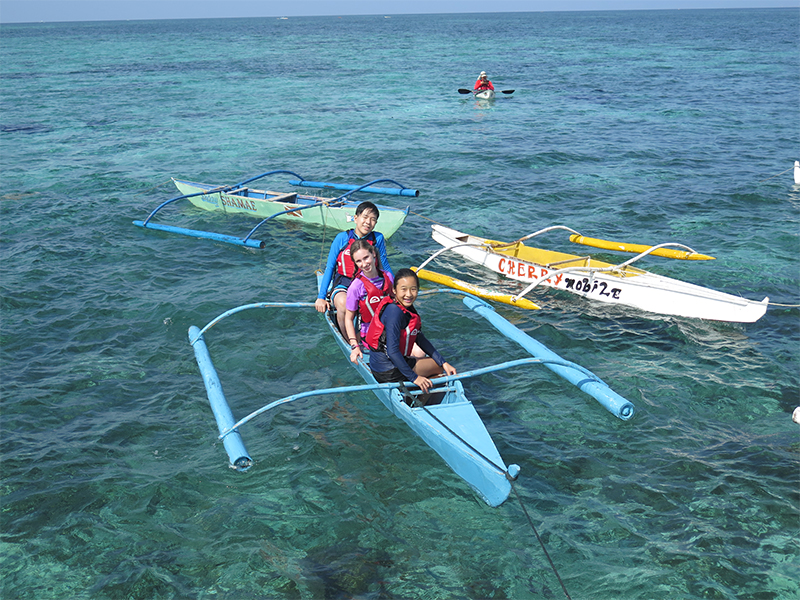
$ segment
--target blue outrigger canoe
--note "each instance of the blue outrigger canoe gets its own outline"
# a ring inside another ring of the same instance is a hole
[[[332,388],[303,392],[274,401],[236,422],[226,401],[204,339],[204,334],[224,318],[244,310],[260,308],[314,308],[314,303],[258,303],[241,306],[225,312],[207,324],[202,330],[194,326],[189,328],[189,338],[205,383],[208,398],[217,421],[219,435],[229,456],[231,468],[244,471],[253,464],[238,429],[256,416],[280,405],[307,397],[368,390],[373,392],[392,413],[402,420],[440,456],[489,506],[497,507],[507,499],[511,490],[511,482],[520,473],[517,465],[506,466],[489,433],[464,391],[461,380],[506,369],[532,364],[543,364],[598,400],[608,410],[625,421],[633,416],[634,407],[588,370],[560,357],[504,319],[487,303],[469,294],[450,289],[422,291],[419,296],[435,293],[461,294],[466,306],[489,321],[502,334],[521,345],[531,356],[436,379],[432,393],[444,393],[441,403],[429,406],[419,406],[417,401],[420,391],[411,383],[377,383],[366,362],[360,361],[354,366],[367,385]],[[337,329],[335,313],[326,313],[325,320],[335,340],[349,362],[350,346]]]

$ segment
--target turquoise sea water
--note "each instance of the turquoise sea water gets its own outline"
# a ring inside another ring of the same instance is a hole
[[[506,241],[557,223],[596,237],[648,243],[678,241],[718,258],[709,264],[648,258],[648,269],[741,296],[791,305],[800,304],[800,189],[786,170],[800,157],[798,111],[800,92],[800,11],[776,9],[215,20],[6,25],[0,31],[0,135],[2,286],[2,584],[2,598],[464,598],[564,598],[516,499],[491,510],[369,393],[311,399],[282,407],[241,428],[255,465],[245,475],[229,469],[186,332],[241,304],[259,301],[312,301],[314,277],[334,232],[275,225],[260,232],[269,249],[258,251],[144,230],[130,224],[176,193],[169,177],[230,184],[272,169],[291,169],[310,179],[359,183],[387,176],[422,191],[419,199],[368,198],[396,206],[411,205],[412,215],[388,244],[393,268],[418,264],[437,247],[430,237],[431,221]],[[537,291],[541,311],[496,310],[560,355],[589,368],[637,406],[635,418],[621,422],[580,391],[543,368],[510,371],[465,385],[506,462],[522,466],[517,488],[572,598],[629,599],[720,598],[790,599],[800,595],[798,516],[800,428],[789,416],[799,402],[800,309],[775,305],[755,324],[739,325],[654,316]],[[226,394],[238,417],[284,395],[320,387],[361,384],[315,312],[300,310],[244,312],[220,324],[206,336]],[[519,349],[470,316],[458,300],[442,294],[419,302],[428,335],[460,370],[523,356]],[[242,235],[255,223],[203,213],[187,205],[166,208],[160,221]],[[512,95],[484,105],[458,94],[483,70]],[[515,288],[451,257],[433,265],[444,271]],[[579,252],[562,234],[550,235],[551,248]],[[267,186],[290,191],[279,177]]]

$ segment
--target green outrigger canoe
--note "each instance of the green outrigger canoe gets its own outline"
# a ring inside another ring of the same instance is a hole
[[[356,209],[362,200],[352,200],[352,194],[360,192],[417,197],[419,192],[389,179],[376,180],[363,185],[341,184],[309,181],[290,171],[279,170],[268,172],[234,185],[219,185],[194,182],[171,178],[182,195],[162,203],[143,221],[133,221],[138,226],[196,237],[202,237],[244,246],[263,248],[265,244],[252,238],[256,230],[267,221],[274,219],[344,231],[352,228]],[[244,214],[263,219],[244,238],[178,227],[151,222],[155,214],[168,204],[185,199],[200,209],[231,214]],[[346,192],[336,197],[325,197],[256,189],[246,185],[258,179],[276,173],[287,173],[300,178],[288,182],[293,186],[341,190]],[[381,216],[375,229],[388,238],[400,228],[408,214],[410,207],[398,208],[377,204]],[[374,183],[391,182],[399,187],[375,187]]]

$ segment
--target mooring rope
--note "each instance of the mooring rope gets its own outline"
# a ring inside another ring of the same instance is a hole
[[[409,210],[409,214],[415,215],[423,219],[430,221],[435,224],[447,227],[448,226],[444,224],[414,211]]]
[[[792,308],[800,308],[800,304],[784,304],[772,302],[768,302],[769,307],[770,306],[774,306]]]
[[[510,476],[507,470],[497,465],[466,441],[450,428],[427,408],[426,406],[422,406],[423,410],[432,418],[445,428],[450,433],[457,439],[460,441],[479,457],[493,467],[500,473],[505,474],[510,480]]]
[[[430,411],[426,406],[422,406],[423,410],[456,438],[473,451],[478,456],[492,466],[505,475],[511,486],[529,523],[548,561],[553,572],[558,580],[567,599],[572,600],[546,547],[537,530],[514,484],[514,479],[507,470],[500,467],[484,455],[456,433]]]
[[[514,484],[513,480],[509,476],[509,481],[514,492],[527,519],[548,561],[553,572],[558,580],[567,599],[572,600],[559,574],[557,569],[552,560],[547,549],[536,528]]]
[[[325,246],[325,242],[327,230],[327,219],[323,219],[323,233],[322,240],[320,248],[320,253],[318,265],[318,270],[322,270],[322,263],[324,254]]]
[[[171,179],[168,180],[162,183],[157,184],[148,188],[142,192],[143,194],[159,188],[170,183],[171,183]]]
[[[779,176],[784,174],[792,170],[793,170],[794,166],[793,166],[788,169],[782,172],[772,176],[764,180],[759,181],[759,183],[762,183]]]

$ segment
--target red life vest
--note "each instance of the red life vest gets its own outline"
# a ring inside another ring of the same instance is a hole
[[[342,275],[349,278],[353,278],[357,270],[357,268],[351,257],[350,248],[353,243],[356,239],[354,230],[347,230],[348,237],[349,239],[347,244],[339,254],[337,258],[337,272]],[[364,239],[372,245],[375,245],[376,239],[374,232],[370,232]]]
[[[374,317],[376,307],[384,297],[389,296],[392,289],[392,281],[387,272],[379,271],[383,278],[382,288],[378,288],[374,283],[359,270],[355,277],[362,281],[366,291],[366,296],[359,301],[359,311],[362,323],[370,323]]]
[[[386,306],[394,302],[391,297],[385,296],[377,306],[375,310],[375,315],[370,323],[365,340],[369,348],[375,351],[385,351],[386,345],[386,338],[384,330],[384,326],[381,320],[381,316]],[[399,303],[395,303],[405,314],[409,320],[408,324],[400,331],[400,350],[404,356],[409,357],[421,328],[421,317],[415,312],[410,311]]]

